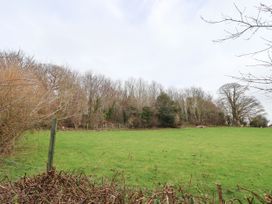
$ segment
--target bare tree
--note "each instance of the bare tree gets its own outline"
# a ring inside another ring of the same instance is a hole
[[[259,114],[263,114],[264,112],[263,108],[260,103],[257,99],[251,96],[246,96],[246,92],[249,88],[241,85],[237,83],[229,83],[220,87],[219,91],[220,97],[220,101],[222,105],[224,108],[226,116],[228,116],[230,120],[229,122],[231,125],[240,126],[242,122],[243,123],[245,122],[249,122],[252,117],[254,117]]]
[[[35,126],[41,119],[51,114],[45,110],[48,108],[48,101],[50,101],[50,95],[39,79],[33,71],[37,64],[30,58],[25,57],[21,52],[16,52],[8,53],[2,52],[0,55],[0,153],[4,153],[8,152],[13,148],[14,142],[24,131]]]
[[[181,95],[179,100],[177,100],[180,107],[181,115],[182,119],[192,124],[198,125],[202,124],[203,125],[223,125],[224,123],[224,119],[222,110],[216,104],[213,100],[211,95],[203,91],[201,88],[191,87],[191,88],[183,90],[183,94]]]
[[[37,63],[31,58],[27,57],[21,52],[13,52],[9,53],[1,52],[0,55],[0,153],[9,152],[12,148],[15,140],[26,130],[37,127],[44,127],[49,124],[50,119],[54,115],[63,122],[69,122],[73,124],[73,127],[78,127],[81,122],[82,113],[86,99],[77,74],[64,67],[48,64],[43,64]]]
[[[266,32],[271,35],[272,29],[272,5],[268,5],[261,3],[256,8],[256,15],[251,15],[246,12],[246,9],[242,10],[234,3],[234,7],[237,13],[237,17],[233,16],[223,15],[221,20],[207,20],[203,18],[202,19],[207,22],[213,24],[224,24],[233,28],[226,30],[226,35],[222,38],[214,41],[220,42],[232,39],[237,39],[243,36],[246,40],[250,40],[255,34],[260,33],[261,37],[264,42],[264,48],[260,50],[256,50],[252,52],[248,52],[247,54],[243,54],[240,56],[246,56],[250,55],[255,57],[257,61],[256,66],[262,66],[267,68],[267,73],[263,76],[255,75],[250,73],[246,74],[242,74],[238,77],[233,77],[244,82],[250,83],[252,87],[262,90],[269,93],[272,93],[272,55],[272,39],[266,38],[265,35]],[[265,52],[267,53],[267,59],[260,59],[257,55]]]

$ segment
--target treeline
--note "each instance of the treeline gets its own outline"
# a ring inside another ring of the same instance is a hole
[[[57,117],[59,126],[66,128],[84,128],[88,129],[109,128],[141,128],[164,127],[178,127],[182,125],[225,125],[228,118],[223,106],[213,100],[212,96],[204,91],[200,88],[176,89],[173,88],[167,89],[158,83],[154,82],[149,83],[141,79],[131,79],[124,81],[116,81],[102,75],[89,72],[82,75],[65,67],[52,64],[44,64],[37,62],[33,59],[26,56],[20,52],[0,52],[0,138],[1,136],[0,144],[1,152],[8,150],[12,145],[13,141],[24,131],[30,128],[48,127],[53,116]]]

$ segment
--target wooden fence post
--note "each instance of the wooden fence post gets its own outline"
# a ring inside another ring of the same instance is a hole
[[[55,140],[56,132],[57,120],[55,116],[52,120],[50,135],[50,139],[48,155],[47,172],[51,171],[53,166],[54,149],[55,145]]]
[[[219,204],[224,204],[223,196],[222,189],[222,188],[220,184],[217,184],[217,188],[218,194]]]

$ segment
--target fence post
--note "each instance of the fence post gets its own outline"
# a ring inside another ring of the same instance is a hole
[[[220,184],[217,184],[217,188],[218,194],[219,204],[224,204],[223,196],[222,189],[222,188]]]
[[[55,141],[56,131],[57,121],[56,117],[53,117],[51,127],[50,135],[50,139],[48,155],[47,172],[48,172],[52,170],[53,162],[54,153]]]

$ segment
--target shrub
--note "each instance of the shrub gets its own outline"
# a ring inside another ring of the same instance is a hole
[[[253,127],[266,127],[268,126],[268,122],[267,118],[262,115],[259,115],[253,118],[252,119],[250,123],[250,126]]]
[[[27,61],[19,55],[8,55],[4,54],[1,56],[0,71],[1,72],[0,79],[0,153],[4,153],[10,151],[15,139],[26,129],[30,126],[32,118],[30,117],[35,115],[31,113],[35,103],[35,98],[37,85],[35,80],[33,74],[31,74],[28,68],[33,64],[29,61]]]
[[[143,127],[148,128],[148,127],[152,127],[153,124],[152,123],[154,115],[154,113],[152,109],[150,108],[152,107],[146,107],[148,106],[144,107],[143,108],[141,115],[141,120]]]
[[[177,108],[175,103],[167,94],[162,92],[157,98],[156,103],[157,110],[159,123],[161,127],[177,127],[179,123],[179,118],[177,115]]]
[[[9,152],[13,148],[14,142],[24,131],[36,125],[42,121],[46,121],[45,117],[48,113],[48,106],[50,99],[47,91],[44,85],[38,78],[34,70],[36,65],[31,59],[25,57],[20,53],[0,53],[0,125],[0,154]]]

